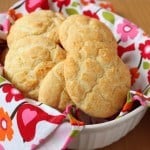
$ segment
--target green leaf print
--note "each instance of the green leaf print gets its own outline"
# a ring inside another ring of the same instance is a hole
[[[143,62],[143,67],[145,70],[150,68],[150,63],[148,62]]]
[[[6,80],[4,78],[0,76],[0,83],[4,82]]]
[[[79,131],[77,130],[73,130],[71,134],[71,137],[74,137],[79,134]]]
[[[72,5],[74,7],[78,7],[76,6],[81,5],[77,2],[73,2]]]
[[[103,12],[103,14],[102,14],[105,19],[111,23],[114,24],[115,20],[115,18],[113,14],[109,12]]]
[[[127,102],[129,102],[127,103],[132,102],[132,97],[130,93],[131,92],[128,92],[127,97],[126,103]]]
[[[72,8],[66,8],[66,11],[68,15],[78,14],[77,10],[76,10]]]

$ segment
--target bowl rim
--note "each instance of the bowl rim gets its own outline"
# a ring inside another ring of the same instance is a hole
[[[139,106],[139,107],[127,114],[117,119],[112,120],[107,122],[97,124],[89,125],[85,125],[85,126],[83,130],[84,131],[92,131],[97,130],[101,128],[107,128],[113,125],[113,126],[127,120],[128,119],[133,117],[143,111],[145,111],[145,113],[148,108],[147,106]]]

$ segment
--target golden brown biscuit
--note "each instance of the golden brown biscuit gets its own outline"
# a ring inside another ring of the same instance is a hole
[[[66,55],[66,52],[60,47],[53,42],[49,41],[49,39],[37,37],[35,36],[27,36],[26,38],[22,39],[21,39],[12,46],[8,52],[7,56],[6,56],[4,68],[5,72],[5,76],[19,89],[27,96],[36,99],[38,98],[38,90],[41,82],[49,70],[56,64],[61,61],[65,59]]]
[[[57,43],[59,42],[58,32],[58,28],[63,21],[64,21],[64,17],[59,13],[56,13],[49,10],[40,10],[26,15],[17,20],[13,26],[12,26],[9,34],[7,38],[8,45],[9,47],[14,43],[19,40],[27,36],[29,36],[33,35],[45,37],[49,39],[49,40],[54,42]]]
[[[64,73],[64,62],[60,62],[52,68],[53,69],[49,71],[41,83],[39,90],[39,95],[38,100],[41,102],[53,107],[62,111],[65,110],[66,106],[70,104],[72,104],[72,102],[66,90],[65,84]]]
[[[104,118],[109,117],[113,115],[119,111],[123,105],[128,91],[130,87],[130,75],[129,71],[127,67],[117,55],[115,48],[114,50],[113,38],[106,27],[97,20],[89,18],[85,16],[75,15],[67,18],[62,24],[60,28],[60,40],[65,49],[69,52],[65,61],[64,68],[64,75],[66,83],[67,92],[74,103],[83,111],[91,116]]]
[[[59,29],[59,36],[61,43],[66,49],[68,51],[73,50],[77,50],[81,49],[84,45],[85,41],[98,41],[102,43],[106,42],[107,47],[109,47],[115,51],[116,51],[117,47],[117,44],[113,35],[111,31],[101,22],[96,19],[92,19],[88,17],[81,15],[70,15],[65,21],[65,23],[61,24],[60,28]]]

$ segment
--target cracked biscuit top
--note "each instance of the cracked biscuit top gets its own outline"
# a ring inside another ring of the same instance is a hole
[[[125,102],[127,93],[130,88],[130,74],[128,68],[122,61],[118,56],[116,52],[116,43],[112,34],[106,26],[102,23],[95,19],[90,18],[82,15],[73,15],[69,17],[62,23],[59,31],[59,35],[61,43],[68,53],[64,65],[64,75],[66,83],[66,87],[69,95],[73,102],[82,110],[87,114],[94,117],[99,117],[104,118],[112,116],[120,110]]]
[[[105,27],[107,26],[99,21],[100,20],[90,18],[82,15],[74,15],[67,17],[67,18],[63,24],[59,27],[59,36],[61,43],[68,52],[72,50],[75,51],[82,48],[85,42],[88,41],[104,43],[106,44],[106,46],[113,50],[117,52],[116,50],[117,48],[117,44],[115,39],[112,33],[108,27]]]
[[[52,11],[48,10],[39,10],[26,15],[18,19],[11,27],[10,33],[8,34],[7,41],[9,47],[14,43],[15,45],[16,41],[17,41],[28,36],[33,36],[31,35],[39,36],[42,38],[46,38],[56,43],[59,43],[58,30],[58,29],[60,25],[64,20],[65,19],[60,13],[56,13]]]
[[[4,68],[5,72],[5,77],[11,81],[16,87],[24,93],[24,95],[31,98],[36,99],[38,98],[38,94],[39,88],[41,82],[49,71],[58,63],[65,59],[66,55],[66,52],[59,45],[52,42],[45,38],[42,38],[34,36],[27,36],[27,37],[20,40],[14,44],[12,45],[7,54],[5,60]]]

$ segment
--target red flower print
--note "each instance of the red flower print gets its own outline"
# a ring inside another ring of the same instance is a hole
[[[148,76],[147,76],[149,84],[150,84],[150,69],[148,72]]]
[[[132,109],[133,105],[133,101],[129,102],[126,102],[123,107],[122,110],[122,112],[128,112]]]
[[[144,44],[140,44],[139,47],[140,52],[141,50],[141,56],[146,59],[146,58],[149,59],[150,59],[150,40],[147,40],[147,42],[146,40]]]
[[[86,5],[90,3],[95,3],[95,0],[80,0],[81,4]]]
[[[25,7],[26,9],[29,13],[34,11],[38,8],[45,9],[43,10],[48,10],[49,9],[49,5],[48,0],[26,0],[25,3]]]
[[[0,141],[4,141],[6,137],[7,137],[9,141],[12,139],[13,135],[12,125],[12,121],[7,112],[4,112],[3,108],[1,106],[0,111]],[[1,145],[0,148],[1,150]]]
[[[10,9],[8,12],[8,14],[14,21],[22,17],[22,13],[17,13],[14,9]]]
[[[138,68],[134,67],[136,68],[132,68],[130,69],[131,79],[131,84],[132,86],[135,82],[137,78],[139,78],[140,73],[138,72]]]
[[[53,2],[56,2],[58,7],[61,8],[63,5],[68,6],[70,4],[70,0],[53,0]]]
[[[24,97],[19,91],[10,84],[6,83],[8,84],[4,84],[2,88],[2,90],[4,93],[8,93],[6,95],[6,100],[7,102],[11,102],[11,101],[13,98],[17,101],[22,100]]]
[[[135,45],[133,44],[130,45],[126,47],[122,47],[124,46],[118,45],[117,51],[118,49],[118,56],[121,57],[122,57],[123,54],[130,51],[134,51],[135,49]]]
[[[76,119],[70,112],[68,115],[69,120],[71,124],[72,125],[83,126],[85,123]]]
[[[99,6],[100,4],[100,8],[101,7],[113,12],[114,12],[114,9],[112,3],[106,2],[100,2]]]
[[[88,11],[84,11],[83,14],[90,17],[97,19],[99,19],[98,15],[94,12],[94,13],[89,10]]]

